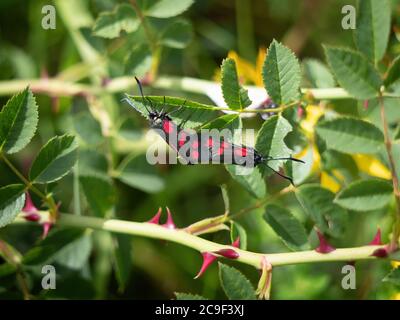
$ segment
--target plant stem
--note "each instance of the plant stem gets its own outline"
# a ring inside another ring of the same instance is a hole
[[[384,136],[384,140],[390,168],[392,179],[393,189],[396,202],[396,214],[391,245],[392,249],[396,249],[398,247],[398,243],[400,235],[400,194],[399,183],[395,165],[392,149],[392,145],[389,134],[388,126],[385,113],[384,103],[384,99],[381,94],[379,98],[380,109],[380,113],[383,129]]]
[[[150,238],[170,241],[181,244],[201,252],[215,252],[219,250],[228,248],[232,249],[232,246],[218,244],[191,234],[183,230],[169,229],[162,226],[151,223],[143,222],[143,223],[112,219],[108,220],[96,217],[80,216],[69,214],[60,214],[56,223],[60,227],[70,227],[87,228]],[[252,252],[233,248],[239,255],[237,261],[257,268],[261,267],[262,258],[266,258],[269,263],[273,266],[278,266],[294,264],[323,262],[342,261],[371,260],[378,259],[372,255],[374,251],[386,247],[382,245],[379,246],[368,246],[338,249],[328,254],[322,254],[312,250],[286,253],[266,254]],[[15,220],[21,222],[23,218]]]

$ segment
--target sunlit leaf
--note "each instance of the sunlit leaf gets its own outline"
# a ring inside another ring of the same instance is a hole
[[[255,292],[253,287],[249,280],[240,272],[234,268],[221,263],[219,263],[219,271],[220,281],[223,289],[225,293],[230,300],[255,300],[256,298]]]
[[[12,222],[15,218],[21,211],[24,206],[25,201],[25,197],[24,190],[25,189],[24,185],[18,184],[13,184],[0,188],[0,228]]]
[[[377,97],[382,83],[381,79],[378,73],[374,68],[374,67],[364,56],[357,52],[347,49],[324,46],[326,56],[331,70],[339,83],[349,94],[358,99],[369,99]]]
[[[265,207],[265,213],[263,216],[266,221],[276,233],[289,248],[293,250],[297,250],[303,247],[308,241],[307,235],[304,226],[286,209],[273,204],[271,204]]]
[[[358,211],[369,211],[381,208],[388,204],[393,195],[393,189],[391,184],[384,180],[372,179],[356,181],[349,185],[338,194],[335,200],[336,203],[345,208]]]
[[[288,48],[274,40],[268,49],[267,56],[263,66],[263,70],[262,72],[264,85],[269,95],[276,104],[286,104],[298,99],[299,95],[299,91],[301,71],[299,63],[293,52]]]
[[[36,183],[48,183],[56,181],[60,179],[68,173],[75,163],[77,158],[77,148],[78,146],[74,136],[67,135],[53,137],[45,144],[39,152],[32,165],[29,174],[29,178]]]
[[[34,97],[30,89],[26,88],[25,90],[13,96],[2,109],[0,113],[0,151],[2,150],[6,153],[12,154],[17,152],[24,148],[30,141],[35,134],[38,121],[38,107]]]

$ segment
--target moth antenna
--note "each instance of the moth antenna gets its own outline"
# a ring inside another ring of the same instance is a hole
[[[140,92],[140,93],[142,97],[143,105],[148,113],[150,114],[151,110],[148,109],[144,101],[145,97],[143,93],[143,91],[141,83],[139,79],[136,76],[134,77],[138,85]],[[151,107],[153,107],[151,101],[147,98],[148,102],[149,100],[150,102]]]
[[[282,157],[280,158],[272,158],[266,159],[267,161],[280,160],[289,160],[302,163],[305,164],[305,161],[295,158],[289,157]]]
[[[295,186],[292,178],[283,174],[282,174],[278,171],[274,169],[267,165],[265,165],[275,173],[282,177],[283,178],[287,180],[294,186]]]

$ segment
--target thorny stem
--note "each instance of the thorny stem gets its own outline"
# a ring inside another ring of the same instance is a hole
[[[224,249],[232,249],[232,246],[219,244],[199,237],[191,234],[182,229],[170,229],[156,224],[144,222],[135,222],[113,219],[104,219],[95,217],[83,216],[79,216],[71,214],[59,214],[59,218],[55,224],[60,227],[70,227],[87,228],[124,234],[170,241],[189,247],[200,252],[215,252]],[[240,256],[235,260],[259,269],[264,258],[273,266],[278,266],[294,264],[323,262],[342,261],[371,260],[379,259],[372,254],[378,249],[385,249],[384,245],[367,246],[337,249],[327,254],[322,254],[312,250],[286,253],[266,254],[252,252],[235,248],[234,249]],[[26,222],[21,216],[16,219],[15,222]],[[46,212],[38,212],[42,215]]]
[[[380,114],[383,128],[384,138],[385,145],[390,167],[393,187],[396,204],[396,211],[397,211],[394,225],[393,234],[391,242],[391,248],[395,250],[398,246],[398,243],[400,235],[400,194],[399,183],[395,165],[392,149],[392,145],[389,134],[387,120],[386,120],[384,104],[384,99],[381,94],[379,97],[380,110]]]
[[[0,157],[4,162],[13,172],[21,181],[25,184],[26,188],[30,190],[39,196],[49,207],[51,214],[52,218],[56,219],[55,215],[57,214],[58,208],[53,198],[50,194],[47,195],[45,194],[37,188],[27,179],[21,173],[4,154],[0,152]]]
[[[129,92],[137,84],[132,76],[125,76],[112,79],[104,85],[92,85],[65,81],[60,78],[36,79],[23,79],[4,81],[0,81],[0,96],[15,94],[28,86],[36,93],[42,93],[54,96],[64,96],[87,95],[109,93]],[[160,76],[151,84],[155,88],[184,91],[193,93],[206,94],[211,88],[215,90],[215,85],[220,85],[216,82],[187,77],[176,77]],[[315,100],[328,100],[347,99],[351,97],[343,88],[304,88],[300,90],[304,94],[310,94]],[[400,97],[399,95],[383,92],[384,97]],[[246,86],[246,88],[254,88],[258,90],[264,90],[262,87]]]

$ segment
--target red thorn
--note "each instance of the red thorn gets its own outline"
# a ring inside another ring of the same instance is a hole
[[[35,206],[30,196],[29,192],[26,192],[25,195],[26,196],[25,205],[22,211],[29,214],[35,213],[39,211]]]
[[[48,222],[44,222],[43,225],[43,230],[42,239],[45,239],[47,236],[52,226],[52,223]]]
[[[303,116],[304,114],[304,111],[302,107],[300,106],[302,105],[300,105],[297,110],[297,115],[300,120]]]
[[[237,237],[236,239],[232,244],[233,247],[240,248],[240,237]]]
[[[228,249],[221,249],[215,252],[214,253],[222,256],[229,259],[236,259],[240,256],[239,255],[235,250],[227,248]]]
[[[148,222],[148,223],[159,224],[160,217],[162,213],[162,209],[160,206],[157,212]]]
[[[176,229],[176,227],[173,220],[172,215],[168,207],[166,207],[167,213],[167,219],[166,223],[161,226],[168,228],[169,229]]]
[[[195,279],[199,278],[207,269],[217,258],[212,253],[208,252],[202,252],[203,262],[199,272],[198,273],[194,278]]]
[[[388,252],[386,248],[381,248],[377,249],[373,252],[371,256],[374,256],[378,258],[386,258],[388,256]]]
[[[375,236],[371,242],[370,241],[369,245],[382,245],[381,234],[381,230],[379,227]]]
[[[40,220],[41,216],[39,214],[35,213],[31,213],[24,216],[25,221],[26,220],[32,222],[36,222]]]
[[[334,247],[329,244],[323,235],[319,230],[316,230],[319,240],[320,244],[315,250],[316,252],[324,254],[329,253],[337,249],[334,248]]]

